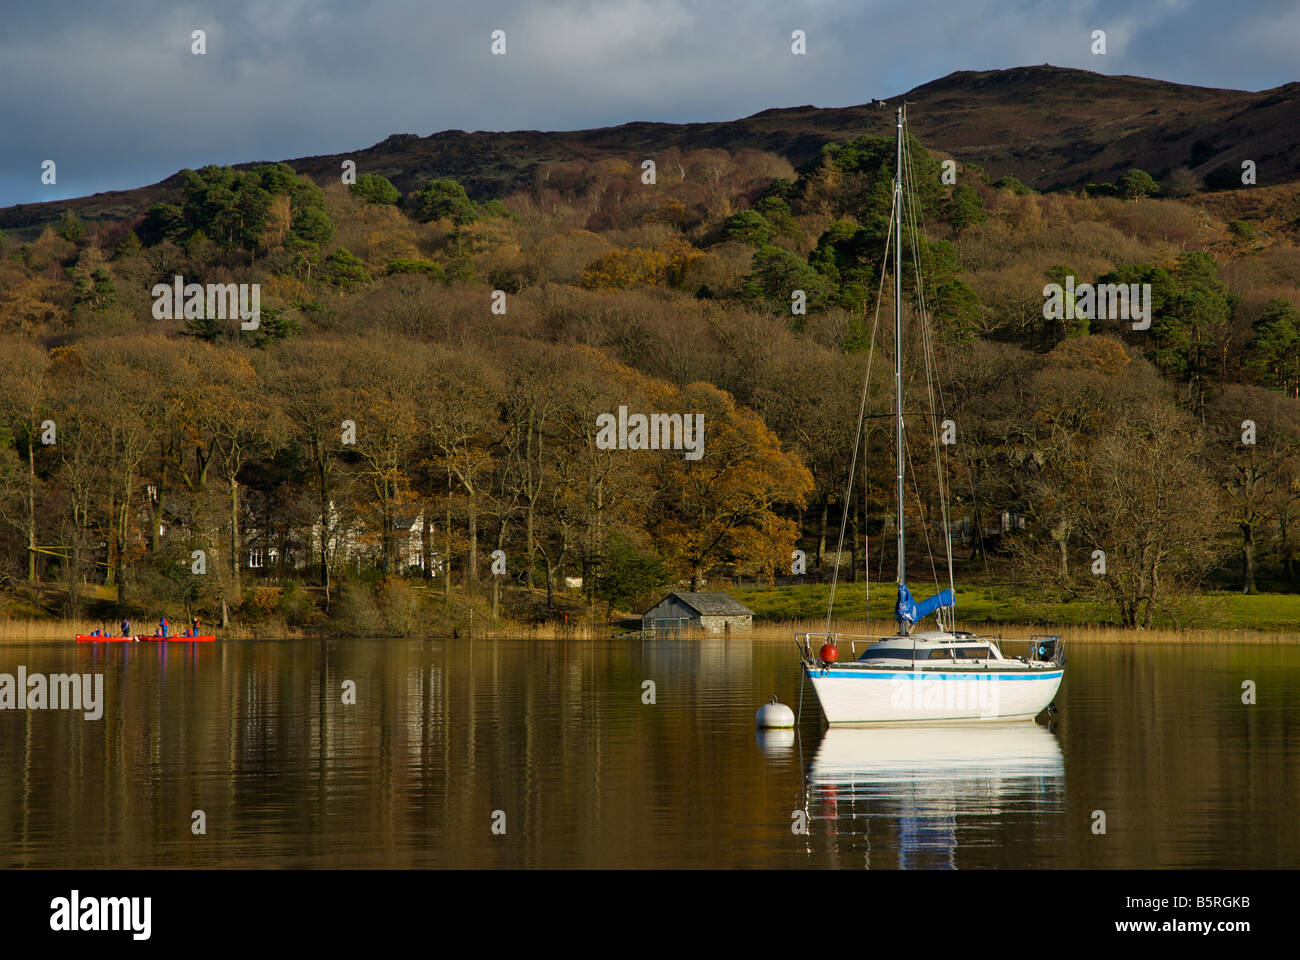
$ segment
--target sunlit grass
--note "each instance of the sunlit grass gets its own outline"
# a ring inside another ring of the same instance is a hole
[[[1300,594],[1263,593],[1256,595],[1223,592],[1205,593],[1180,607],[1177,620],[1167,615],[1157,617],[1151,630],[1120,629],[1114,606],[1090,601],[1056,601],[1027,596],[1003,585],[957,589],[957,627],[1004,638],[1061,632],[1074,642],[1127,642],[1168,640],[1214,642],[1236,639],[1254,642],[1300,642]],[[771,588],[732,588],[728,592],[756,613],[752,639],[790,640],[795,632],[825,632],[829,586],[814,584]],[[585,617],[575,609],[568,622],[524,623],[503,618],[493,622],[485,609],[473,618],[459,617],[454,633],[460,638],[491,639],[597,639],[626,633],[629,628],[604,624],[603,616]],[[869,612],[863,583],[838,585],[831,632],[876,636],[892,635],[895,593],[891,584],[873,584]],[[0,621],[0,643],[72,640],[76,633],[88,634],[105,624],[87,619],[67,620],[22,616]],[[321,630],[287,628],[282,624],[237,624],[226,630],[214,630],[223,639],[273,639],[320,635]],[[154,623],[137,625],[139,633],[152,633]],[[453,633],[445,626],[432,633]],[[917,588],[919,597],[931,592]]]
[[[1232,643],[1271,644],[1297,643],[1300,635],[1294,631],[1235,629],[1184,629],[1154,628],[1146,630],[1135,630],[1106,626],[1032,622],[995,624],[963,622],[958,620],[957,629],[998,639],[1005,655],[1018,656],[1025,652],[1018,642],[1026,642],[1033,636],[1061,636],[1069,646],[1073,644]],[[819,634],[827,631],[824,617],[817,620],[804,619],[778,622],[765,621],[755,625],[750,640],[792,643],[796,635],[804,632]],[[845,640],[856,643],[856,650],[861,651],[872,639],[895,635],[895,626],[892,621],[873,621],[869,623],[836,618],[830,632],[838,634]],[[813,647],[819,642],[814,638]]]
[[[1119,627],[1117,607],[1091,600],[1055,601],[1024,595],[1004,586],[957,589],[957,621],[982,628],[1002,624],[1046,624],[1076,626]],[[1212,591],[1181,604],[1175,617],[1159,613],[1152,622],[1155,628],[1174,630],[1233,630],[1300,631],[1300,594],[1263,593],[1254,595]],[[816,584],[763,588],[735,588],[728,592],[755,612],[756,618],[763,621],[825,620],[829,586]],[[868,613],[864,584],[840,584],[836,589],[834,613],[837,619],[862,621]],[[872,584],[869,613],[872,619],[890,622],[896,595],[892,585]],[[927,596],[930,591],[916,589],[918,596]]]

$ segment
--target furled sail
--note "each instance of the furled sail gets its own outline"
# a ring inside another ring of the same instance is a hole
[[[898,597],[895,613],[896,620],[901,624],[914,624],[939,609],[953,607],[955,600],[952,590],[944,589],[934,596],[919,602],[915,600],[905,584],[899,583],[898,588]]]

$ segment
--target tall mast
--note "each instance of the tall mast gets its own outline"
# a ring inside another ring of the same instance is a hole
[[[904,106],[899,106],[897,114],[896,174],[894,187],[895,203],[895,281],[894,288],[895,310],[895,345],[897,505],[897,581],[900,585],[905,583],[904,499],[904,465],[902,359],[902,264],[903,170],[902,163],[904,124]]]

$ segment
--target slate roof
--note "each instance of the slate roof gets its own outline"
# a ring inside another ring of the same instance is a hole
[[[752,616],[754,612],[728,594],[719,592],[674,592],[670,596],[676,596],[682,603],[702,616]]]

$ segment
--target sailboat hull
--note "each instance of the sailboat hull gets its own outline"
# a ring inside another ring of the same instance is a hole
[[[804,667],[828,724],[851,724],[1033,719],[1053,701],[1063,678],[1063,669],[953,671]]]

